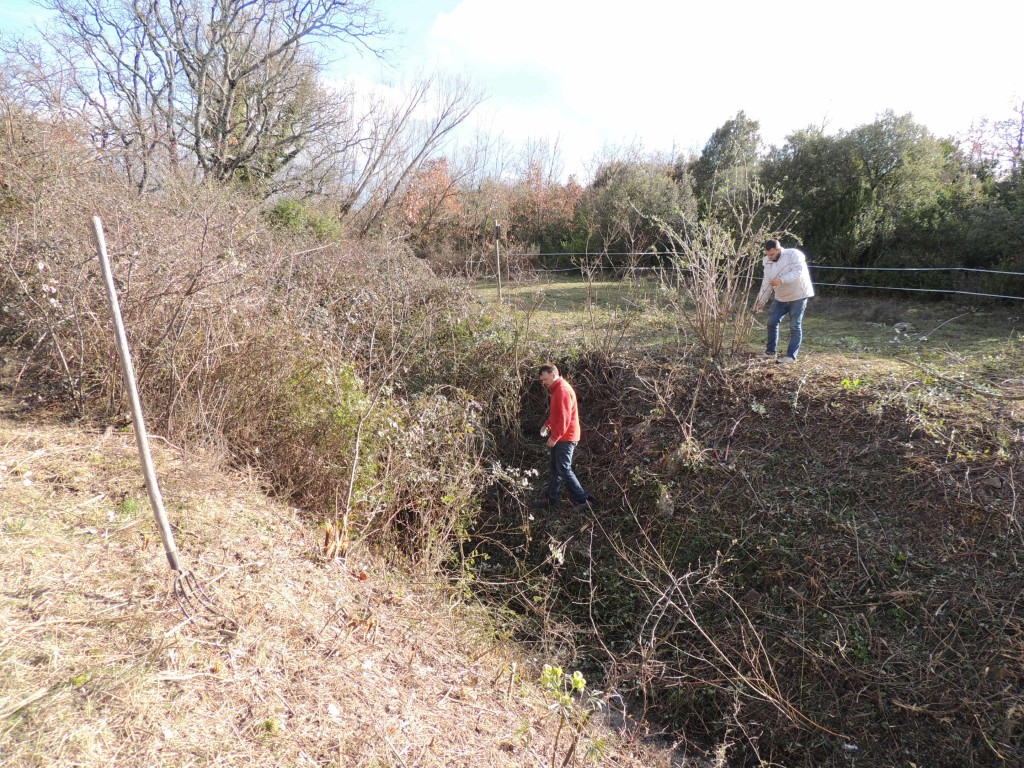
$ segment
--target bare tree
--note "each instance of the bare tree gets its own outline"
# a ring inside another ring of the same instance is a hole
[[[516,176],[522,180],[532,178],[546,186],[550,186],[559,182],[564,168],[560,137],[529,138],[525,143],[516,159],[514,171]]]
[[[663,232],[672,244],[674,270],[679,277],[680,292],[685,306],[683,313],[702,349],[712,357],[720,359],[725,353],[736,354],[749,339],[753,324],[753,314],[750,299],[755,283],[755,271],[760,261],[761,245],[766,239],[784,233],[791,218],[773,217],[770,212],[779,203],[780,193],[766,191],[756,182],[741,194],[733,195],[720,203],[718,217],[695,217],[687,221],[682,229],[658,220]]]
[[[370,0],[41,0],[42,5],[55,13],[54,32],[47,36],[51,55],[58,66],[48,74],[70,83],[62,100],[72,95],[98,146],[117,152],[132,183],[141,189],[152,181],[153,169],[192,160],[204,176],[216,179],[269,180],[294,161],[318,134],[334,131],[345,133],[352,112],[344,106],[348,94],[328,91],[318,81],[324,64],[316,55],[316,46],[331,41],[368,49],[386,31]],[[42,98],[50,87],[42,81],[36,89]]]
[[[378,93],[360,126],[358,143],[342,159],[338,190],[339,206],[343,214],[359,211],[359,232],[364,235],[380,224],[402,196],[406,186],[427,161],[434,156],[485,97],[481,90],[462,77],[431,75],[414,82],[403,99],[397,103]]]
[[[1013,107],[1014,117],[996,123],[995,130],[997,146],[998,150],[1003,157],[1011,173],[1019,169],[1024,161],[1024,99]]]

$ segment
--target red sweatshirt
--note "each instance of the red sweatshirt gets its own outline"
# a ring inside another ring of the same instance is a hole
[[[549,391],[551,396],[550,415],[546,423],[551,432],[550,437],[557,442],[578,442],[581,434],[576,395],[570,384],[564,378],[560,377],[553,382]]]

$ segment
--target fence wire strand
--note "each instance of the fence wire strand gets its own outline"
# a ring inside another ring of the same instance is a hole
[[[1024,277],[1024,272],[1020,272],[955,266],[933,267],[868,267],[838,266],[808,263],[810,270],[854,271],[861,272],[941,272],[981,274],[1011,277]],[[980,292],[951,289],[904,287],[819,282],[815,281],[815,286],[886,291],[897,291],[967,296],[1006,300],[1024,300],[1024,296]],[[685,272],[689,271],[669,266],[617,266],[609,264],[596,263],[562,268],[533,268],[536,274],[584,273],[591,270],[610,271],[626,274],[645,272]],[[645,252],[641,254],[618,253],[596,254],[572,253],[544,253],[538,254],[510,253],[509,257],[541,258],[546,257],[575,257],[598,258],[626,256],[675,256],[673,252]]]

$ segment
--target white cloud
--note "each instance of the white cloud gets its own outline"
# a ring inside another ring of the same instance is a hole
[[[780,144],[788,133],[814,123],[836,131],[867,123],[886,110],[909,113],[940,136],[961,131],[983,117],[1003,118],[1024,89],[1013,32],[1024,24],[1024,5],[995,0],[975,0],[954,12],[934,6],[890,0],[862,0],[858,4],[837,5],[808,0],[715,3],[638,0],[616,6],[584,0],[523,0],[511,5],[485,0],[466,0],[436,15],[424,36],[416,65],[469,74],[493,94],[484,111],[494,113],[491,122],[511,141],[560,136],[569,171],[580,171],[603,145],[639,142],[652,151],[699,149],[718,126],[741,110],[760,123],[767,142]]]

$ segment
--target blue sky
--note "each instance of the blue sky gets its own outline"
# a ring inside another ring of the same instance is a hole
[[[33,6],[26,0],[4,0],[0,6],[0,32],[21,32],[30,28],[33,21],[38,18],[43,18],[44,12]]]
[[[1007,119],[1024,97],[1024,68],[1020,63],[1017,40],[1024,25],[1024,3],[984,0],[949,5],[917,0],[866,0],[842,5],[814,0],[737,1],[718,3],[689,0],[641,0],[612,4],[583,0],[384,0],[377,5],[398,32],[387,42],[395,51],[392,68],[349,52],[333,68],[331,76],[400,84],[424,72],[439,71],[470,76],[490,94],[476,120],[515,146],[537,139],[559,140],[567,172],[586,178],[595,157],[605,150],[635,145],[650,151],[698,151],[717,127],[741,110],[760,123],[764,141],[781,144],[789,132],[814,124],[832,132],[866,123],[887,109],[908,113],[939,136],[956,135],[984,118]],[[0,31],[23,26],[32,9],[27,0],[4,0],[0,13]]]

